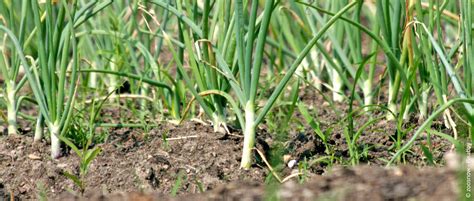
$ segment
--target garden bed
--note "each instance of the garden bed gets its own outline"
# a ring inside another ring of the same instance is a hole
[[[219,0],[70,1],[64,0],[18,1],[2,0],[0,4],[0,117],[0,201],[5,200],[440,200],[471,199],[471,145],[474,141],[474,81],[474,61],[472,1],[386,1],[329,1]]]
[[[181,125],[164,122],[149,130],[138,128],[108,128],[109,135],[105,143],[94,145],[102,148],[101,154],[94,160],[85,179],[86,189],[83,197],[78,195],[79,190],[70,179],[63,175],[64,170],[78,175],[79,159],[72,150],[63,147],[63,157],[56,160],[51,159],[47,142],[34,143],[27,129],[24,136],[5,136],[0,139],[0,181],[4,197],[8,198],[12,195],[21,199],[35,199],[43,196],[55,199],[99,199],[101,194],[114,201],[118,196],[126,200],[134,196],[146,196],[160,200],[165,197],[188,200],[203,200],[212,199],[221,200],[245,198],[252,200],[261,200],[272,192],[285,200],[295,200],[321,198],[344,200],[348,198],[378,200],[400,200],[408,198],[416,198],[424,200],[432,198],[451,198],[457,194],[455,171],[447,168],[426,168],[427,161],[420,147],[415,145],[411,152],[405,156],[406,162],[416,165],[387,168],[381,167],[390,159],[393,142],[390,137],[397,130],[390,126],[391,122],[382,121],[370,127],[360,136],[359,144],[368,146],[367,157],[361,159],[361,163],[366,165],[349,168],[343,168],[349,156],[346,143],[342,135],[343,124],[337,126],[337,118],[332,108],[317,110],[323,130],[331,128],[333,132],[329,141],[336,158],[333,163],[321,162],[311,162],[326,156],[324,145],[309,127],[302,129],[290,129],[282,150],[276,155],[273,149],[278,141],[274,134],[268,132],[268,126],[263,126],[258,132],[257,147],[269,161],[280,161],[274,168],[276,173],[282,177],[298,172],[303,174],[292,178],[277,188],[277,182],[269,168],[257,153],[255,164],[247,171],[239,168],[241,156],[242,137],[238,129],[232,129],[230,134],[215,133],[209,124],[195,120],[186,122]],[[451,148],[447,141],[437,137],[432,137],[432,153],[435,160],[444,163],[443,154]],[[106,109],[103,113],[104,119],[119,119],[121,114],[131,119],[133,115]],[[299,163],[292,168],[287,166],[289,160],[295,160]],[[302,118],[297,114],[291,126],[296,127],[296,121]],[[415,144],[427,141],[421,137]],[[355,122],[364,122],[366,118],[359,118]],[[145,194],[129,194],[129,192],[140,192]],[[439,128],[441,124],[436,123],[432,125]],[[29,127],[27,123],[23,123],[23,127]]]

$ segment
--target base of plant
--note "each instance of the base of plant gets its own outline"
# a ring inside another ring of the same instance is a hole
[[[60,130],[58,126],[53,126],[50,131],[51,133],[51,137],[50,135],[51,141],[51,157],[52,159],[56,159],[60,157],[61,155],[61,150],[60,143],[61,145],[59,138],[57,137],[60,133]]]
[[[44,125],[43,118],[40,114],[37,120],[35,129],[34,142],[38,142],[41,141],[42,138],[44,133]]]
[[[218,133],[222,133],[223,134],[228,133],[227,123],[226,125],[224,118],[221,117],[215,113],[213,115],[213,126],[214,132]]]
[[[8,103],[7,107],[7,111],[8,131],[8,135],[13,135],[17,134],[17,121],[16,116],[17,118],[16,111],[15,91],[13,87],[14,85],[14,83],[10,83],[7,87],[7,99]]]
[[[419,119],[422,120],[426,119],[428,116],[427,109],[428,111],[428,102],[429,90],[424,90],[421,95],[421,100],[419,104],[420,106],[420,114]]]
[[[395,120],[396,116],[394,116],[398,113],[397,106],[395,103],[389,103],[388,105],[388,109],[392,112],[387,112],[386,120],[387,119],[389,121]]]
[[[255,141],[255,126],[254,122],[255,116],[254,105],[251,103],[247,103],[246,107],[245,108],[245,121],[246,119],[244,130],[244,142],[243,146],[241,164],[241,168],[245,169],[249,169],[251,165],[252,161],[252,151],[254,147]]]
[[[8,135],[16,135],[17,133],[17,127],[16,112],[16,108],[13,106],[9,106],[7,110],[8,128]]]
[[[370,105],[372,104],[373,97],[372,93],[372,81],[370,80],[366,80],[363,85],[364,103],[365,106]],[[364,111],[368,111],[370,109],[369,107],[365,107],[364,110]]]
[[[338,72],[334,69],[331,70],[332,78],[333,96],[333,100],[336,102],[342,102],[344,101],[344,97],[342,92],[343,82],[342,84],[342,79]]]

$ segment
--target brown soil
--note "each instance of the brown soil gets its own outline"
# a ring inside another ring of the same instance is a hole
[[[262,200],[269,191],[262,185],[268,172],[266,168],[255,166],[249,171],[239,170],[241,137],[231,135],[214,134],[210,127],[191,122],[180,126],[164,125],[151,131],[146,135],[138,129],[116,129],[111,142],[100,145],[103,151],[91,166],[86,180],[87,188],[85,194],[87,199],[96,198],[100,195],[116,192],[143,192],[156,194],[148,194],[148,198],[162,199],[164,195],[169,195],[180,174],[183,181],[178,190],[179,200],[206,200],[211,198],[215,200]],[[444,169],[417,169],[412,167],[389,169],[365,166],[352,169],[338,169],[324,177],[311,174],[311,180],[302,186],[295,184],[296,179],[283,185],[280,190],[274,192],[284,200],[308,200],[315,198],[322,198],[342,200],[349,198],[357,200],[403,200],[407,198],[418,198],[424,200],[431,198],[452,198],[456,196],[455,173]],[[47,142],[33,143],[31,137],[5,137],[0,140],[0,182],[5,186],[3,192],[6,198],[11,194],[21,199],[36,199],[40,193],[46,193],[49,197],[63,200],[77,198],[66,192],[69,190],[78,191],[71,181],[62,175],[63,171],[78,173],[78,158],[72,154],[57,160],[51,160]],[[292,141],[300,147],[295,155],[310,151],[315,155],[324,153],[315,146],[316,139],[300,139],[296,138]],[[122,194],[112,194],[109,200],[123,199],[134,200],[129,197],[141,194]],[[165,132],[169,138],[168,145],[165,145],[161,136]],[[198,194],[201,190],[210,192]]]
[[[308,182],[302,185],[293,181],[285,183],[279,187],[272,189],[255,184],[236,184],[224,186],[207,193],[181,196],[172,200],[273,200],[276,198],[282,200],[371,200],[377,201],[380,200],[454,200],[457,195],[457,185],[456,174],[452,171],[444,169],[435,169],[429,168],[421,169],[417,169],[413,167],[405,167],[385,169],[380,167],[361,166],[349,169],[341,168],[334,169],[329,175],[321,176],[315,176]]]
[[[62,174],[66,171],[75,174],[79,173],[79,158],[69,149],[62,158],[53,161],[49,156],[49,146],[47,142],[33,143],[31,135],[31,124],[20,122],[24,135],[0,137],[0,198],[14,198],[23,200],[38,199],[41,193],[50,198],[60,200],[108,200],[260,200],[278,198],[285,200],[405,200],[411,198],[418,200],[453,200],[458,195],[455,172],[444,168],[424,168],[406,167],[387,169],[381,168],[391,156],[394,150],[392,137],[396,136],[396,129],[392,122],[382,121],[364,129],[358,142],[368,147],[367,157],[362,158],[361,162],[372,166],[359,166],[349,169],[333,168],[324,163],[316,163],[308,168],[306,183],[301,185],[296,183],[303,177],[297,177],[279,187],[267,182],[272,174],[260,159],[249,171],[239,170],[242,138],[238,130],[234,130],[230,135],[214,133],[211,126],[191,121],[178,126],[166,122],[148,131],[136,128],[114,128],[107,130],[110,134],[106,143],[95,145],[102,148],[102,152],[92,164],[85,180],[87,186],[84,196],[77,196],[78,188]],[[318,105],[312,112],[320,121],[323,132],[332,128],[329,143],[335,157],[343,161],[349,158],[348,148],[344,136],[343,131],[347,124],[338,122],[343,117],[330,107],[326,106],[321,96],[314,94],[301,94],[303,101],[309,105]],[[316,159],[326,155],[324,145],[311,128],[306,125],[304,131],[290,130],[284,154],[300,162],[306,159]],[[426,143],[426,135],[421,137],[405,158],[407,163],[422,167],[428,165],[419,144]],[[268,132],[267,126],[261,126],[259,133],[257,148],[269,155],[276,137]],[[443,155],[451,145],[443,139],[432,137],[432,151],[435,161],[442,161]],[[102,116],[102,121],[109,122],[119,118],[133,119],[133,114],[114,110],[106,110]],[[403,128],[410,128],[405,139],[409,139],[417,127],[417,121],[405,124]],[[355,118],[355,129],[368,120],[368,115]],[[278,174],[287,175],[296,170],[280,165]],[[452,133],[439,122],[434,122],[433,127],[445,133]],[[347,111],[347,106],[342,104],[334,106],[344,115]],[[299,113],[295,112],[295,121],[304,121]],[[175,190],[178,197],[174,198],[169,195]],[[163,135],[167,137],[167,141],[163,141]],[[373,117],[383,115],[375,113]]]
[[[146,200],[190,201],[211,200],[215,201],[242,200],[250,201],[267,200],[353,200],[358,201],[371,200],[375,201],[390,200],[436,200],[445,201],[455,200],[459,194],[456,174],[453,170],[429,168],[419,169],[409,166],[391,168],[387,168],[364,166],[361,166],[349,169],[343,168],[338,168],[332,171],[329,175],[321,176],[315,176],[308,182],[304,184],[299,184],[295,181],[291,181],[278,186],[265,187],[259,183],[253,182],[235,182],[225,185],[220,186],[211,191],[198,194],[189,194],[173,197],[157,193],[116,193],[108,195],[97,193],[87,198],[81,198],[68,195],[61,200],[108,200],[112,201],[123,200],[141,201]]]
[[[99,190],[104,192],[125,191],[140,191],[149,192],[153,191],[169,193],[181,174],[183,182],[178,193],[195,193],[214,188],[218,185],[232,181],[246,181],[263,182],[267,171],[257,167],[249,171],[239,170],[240,160],[240,138],[226,135],[217,135],[213,133],[210,127],[205,127],[195,123],[187,123],[181,126],[164,125],[151,131],[147,134],[139,130],[118,129],[115,133],[116,137],[111,143],[99,145],[103,150],[91,166],[86,180],[87,188],[86,192]],[[0,139],[0,182],[4,184],[7,193],[11,192],[22,199],[33,199],[40,193],[38,189],[41,185],[50,197],[54,197],[68,189],[77,190],[71,181],[62,175],[63,170],[77,174],[79,159],[73,154],[51,161],[47,142],[33,143],[31,137],[18,137],[8,137]],[[163,141],[161,135],[166,132],[169,139],[167,146]]]

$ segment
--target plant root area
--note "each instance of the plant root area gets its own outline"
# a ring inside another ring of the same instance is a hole
[[[180,125],[163,122],[148,130],[137,128],[108,128],[108,136],[104,143],[90,145],[99,147],[103,150],[92,163],[83,179],[85,191],[81,196],[80,190],[73,181],[64,176],[64,172],[79,175],[80,159],[73,151],[64,146],[62,157],[53,160],[50,156],[50,148],[48,140],[33,143],[32,130],[27,128],[21,136],[0,136],[0,200],[37,200],[41,198],[53,200],[253,200],[456,200],[461,194],[462,186],[459,173],[456,169],[446,166],[445,156],[452,146],[449,142],[436,136],[421,135],[410,150],[396,166],[385,168],[384,166],[394,153],[395,134],[397,129],[392,122],[381,121],[365,128],[358,140],[361,149],[366,150],[359,160],[359,165],[351,166],[347,144],[343,132],[346,125],[337,121],[342,117],[336,115],[331,108],[312,111],[314,116],[323,117],[319,119],[321,130],[331,130],[328,143],[333,163],[324,162],[317,160],[328,156],[327,147],[310,127],[304,126],[297,130],[298,121],[302,119],[301,114],[295,112],[287,137],[283,142],[277,140],[269,122],[259,128],[255,147],[264,154],[264,158],[255,152],[255,164],[248,170],[240,169],[241,150],[243,139],[239,129],[230,128],[230,134],[215,133],[211,125],[197,121],[188,121]],[[409,128],[402,145],[410,138],[418,127],[419,122],[402,126]],[[437,163],[429,165],[421,147],[422,144],[430,148],[433,160]],[[297,175],[280,184],[276,179],[264,159],[268,160],[275,172],[282,179],[290,175]],[[364,115],[354,119],[355,130],[369,120]],[[452,133],[436,120],[430,127],[445,133]],[[297,162],[293,168],[288,167],[288,160]],[[117,117],[113,110],[104,112]],[[22,123],[21,128],[33,127]],[[283,147],[279,152],[272,147]],[[428,136],[431,144],[426,144]]]

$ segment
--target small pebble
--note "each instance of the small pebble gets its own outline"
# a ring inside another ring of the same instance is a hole
[[[39,156],[33,154],[29,154],[28,157],[29,159],[34,160],[40,160],[43,159]]]
[[[395,168],[394,171],[394,175],[399,176],[403,176],[403,171],[399,168]]]
[[[294,167],[297,163],[297,161],[293,159],[294,160],[290,160],[288,163],[288,166],[290,169]]]

